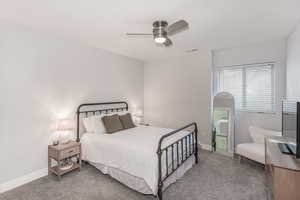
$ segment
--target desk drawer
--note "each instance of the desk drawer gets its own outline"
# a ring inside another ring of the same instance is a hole
[[[73,147],[62,151],[61,152],[60,158],[62,159],[66,158],[79,154],[80,150],[80,147],[79,146],[75,146],[77,147]]]

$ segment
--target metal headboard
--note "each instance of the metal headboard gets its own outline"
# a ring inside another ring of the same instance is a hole
[[[77,137],[76,141],[79,142],[80,140],[80,115],[83,114],[87,117],[91,115],[101,114],[105,113],[105,114],[113,112],[126,111],[128,111],[129,107],[127,102],[104,102],[100,103],[88,103],[82,104],[78,106],[76,114],[77,114]],[[97,106],[108,106],[108,108],[107,107],[103,109],[88,109],[88,107],[95,107]],[[109,107],[109,106],[118,105],[120,105],[117,107]],[[81,109],[85,108],[88,110],[83,110]]]

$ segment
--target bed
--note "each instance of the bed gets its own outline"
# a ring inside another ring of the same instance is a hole
[[[83,130],[81,120],[91,116],[128,111],[128,104],[125,102],[108,102],[106,103],[99,103],[83,104],[78,107],[77,114],[77,141],[82,143],[82,158],[98,169],[103,173],[109,175],[132,189],[144,194],[151,194],[157,196],[159,200],[162,200],[163,190],[183,176],[185,172],[192,168],[193,165],[198,163],[197,131],[198,132],[196,123],[192,123],[176,130],[147,126],[137,126],[133,128],[122,130],[112,134],[100,134],[90,133]]]

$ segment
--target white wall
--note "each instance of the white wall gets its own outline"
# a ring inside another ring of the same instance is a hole
[[[298,24],[298,25],[289,37],[287,41],[287,97],[290,98],[295,98],[300,99],[300,70],[300,24]]]
[[[237,112],[236,120],[236,135],[237,143],[252,141],[251,140],[248,130],[249,125],[253,125],[273,130],[281,130],[281,100],[285,93],[285,54],[286,44],[284,40],[280,41],[272,41],[264,43],[234,48],[229,49],[217,50],[213,52],[213,57],[214,67],[223,67],[235,65],[256,63],[271,62],[275,62],[275,71],[276,81],[275,85],[276,101],[276,114],[262,114],[250,112]]]
[[[211,126],[210,116],[211,96],[211,56],[209,52],[202,53],[188,54],[184,56],[168,60],[146,63],[144,71],[144,103],[145,121],[155,126],[164,127],[177,128],[194,121],[198,123],[200,135],[199,133],[200,144],[210,144]]]
[[[47,147],[51,133],[50,127],[57,118],[74,117],[76,106],[85,102],[97,102],[119,100],[128,100],[130,104],[143,109],[143,63],[126,57],[120,56],[98,49],[85,46],[77,43],[30,30],[21,26],[10,25],[4,22],[0,22],[0,121],[0,185],[18,177],[28,174],[47,167]]]

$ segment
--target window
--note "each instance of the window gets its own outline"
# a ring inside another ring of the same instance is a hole
[[[235,98],[235,102],[237,110],[260,112],[275,112],[275,105],[274,82],[273,64],[254,64],[252,65],[246,65],[234,67],[225,67],[218,71],[217,86],[217,92],[228,92],[232,94]]]

